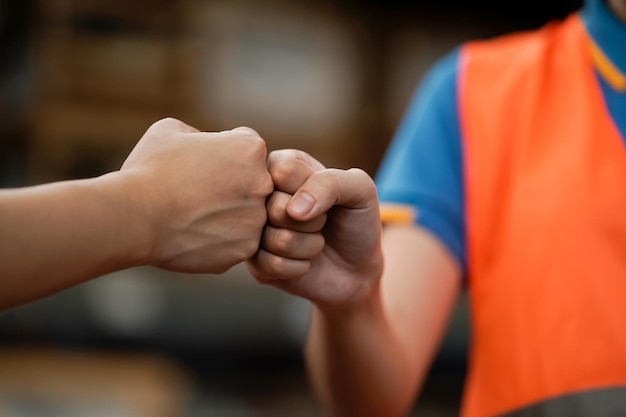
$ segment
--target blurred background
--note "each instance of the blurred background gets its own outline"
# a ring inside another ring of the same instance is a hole
[[[425,71],[438,59],[465,40],[489,37],[510,31],[535,28],[581,7],[577,0],[506,2],[483,0],[360,1],[170,0],[0,0],[0,187],[14,187],[97,175],[117,169],[148,126],[161,117],[174,116],[206,132],[244,125],[253,127],[265,138],[270,149],[295,147],[307,151],[328,166],[345,168],[359,165],[373,176],[409,100]],[[29,305],[0,314],[0,415],[9,417],[72,416],[102,417],[289,416],[322,416],[307,381],[301,352],[309,313],[308,303],[256,283],[240,265],[221,277],[180,275],[149,268],[137,268],[109,275]],[[465,371],[468,335],[467,298],[462,297],[414,413],[425,416],[457,416]]]

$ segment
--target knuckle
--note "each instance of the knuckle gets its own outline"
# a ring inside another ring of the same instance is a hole
[[[257,135],[252,135],[247,137],[248,145],[252,151],[256,156],[261,156],[265,160],[267,153],[267,145],[264,139]]]
[[[249,173],[249,177],[251,176],[247,185],[246,186],[246,194],[256,199],[260,205],[265,206],[267,197],[271,195],[274,190],[274,184],[267,170],[256,175],[253,173]]]
[[[270,165],[270,171],[269,171],[274,182],[279,182],[283,181],[293,175],[297,167],[297,163],[295,159],[291,158],[283,159]]]
[[[232,131],[251,136],[260,137],[260,135],[253,129],[247,126],[240,126],[236,128],[232,130]]]
[[[259,283],[263,284],[267,284],[272,281],[272,276],[274,273],[268,269],[267,261],[265,256],[261,256],[257,255],[247,262],[246,263],[247,268],[250,273]]]
[[[269,155],[269,158],[271,162],[276,162],[289,159],[294,159],[298,156],[297,150],[293,149],[280,149],[272,151]]]
[[[273,192],[274,188],[274,183],[271,176],[268,171],[263,175],[264,181],[263,188],[263,192],[265,196],[269,195]]]
[[[242,257],[241,261],[249,259],[254,256],[257,252],[259,248],[259,244],[258,240],[250,239],[248,239],[242,246]]]
[[[373,180],[369,174],[367,172],[360,168],[351,168],[347,170],[348,174],[349,174],[356,177],[365,182],[371,183],[373,186]]]
[[[175,128],[181,125],[182,123],[181,121],[175,118],[171,117],[168,117],[161,119],[152,124],[151,128],[166,129],[170,129]]]
[[[287,229],[279,229],[274,232],[273,244],[278,248],[284,251],[287,251],[292,248],[295,243],[295,236],[293,232]]]
[[[358,178],[363,181],[368,182],[372,182],[373,184],[373,181],[371,177],[367,172],[360,168],[353,167],[353,168],[348,169],[347,172],[348,174]]]
[[[182,133],[196,133],[199,131],[193,127],[186,124],[180,120],[172,117],[166,117],[155,122],[149,127],[149,131],[165,132]]]
[[[239,152],[239,157],[252,162],[254,167],[259,167],[260,165],[264,171],[266,168],[267,146],[265,140],[258,136],[251,136],[247,135],[243,137],[239,137],[239,144],[237,152]]]
[[[270,197],[268,201],[266,206],[267,210],[266,210],[269,222],[272,224],[279,224],[284,219],[286,212],[286,202],[284,199],[280,198],[280,194],[274,192]]]
[[[324,169],[326,170],[317,171],[312,174],[311,180],[318,184],[320,187],[326,191],[330,191],[335,190],[339,188],[339,181],[333,170],[329,169]]]
[[[269,269],[275,273],[281,274],[285,271],[286,267],[286,259],[276,255],[271,255],[268,261],[268,265]]]
[[[368,177],[368,175],[363,169],[355,167],[351,167],[346,171],[352,175],[360,176],[364,176]]]

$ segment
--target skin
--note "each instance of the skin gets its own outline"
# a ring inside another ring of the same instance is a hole
[[[615,14],[622,22],[626,23],[626,0],[608,0],[608,4],[611,9]]]
[[[163,119],[149,128],[127,158],[120,170],[96,178],[0,191],[0,309],[6,309],[61,290],[89,279],[118,270],[139,265],[151,265],[168,270],[192,273],[221,273],[257,252],[262,230],[267,220],[265,200],[273,189],[273,183],[266,167],[266,149],[264,141],[252,129],[242,128],[216,133],[204,133],[175,119]]]
[[[311,300],[314,306],[306,352],[307,360],[314,387],[332,416],[402,416],[409,410],[420,387],[439,343],[460,290],[460,269],[448,252],[432,235],[416,226],[392,226],[381,230],[375,183],[363,171],[326,169],[309,155],[299,151],[284,150],[271,153],[267,164],[277,189],[267,202],[269,223],[265,230],[260,250],[247,264],[250,271],[259,281]]]

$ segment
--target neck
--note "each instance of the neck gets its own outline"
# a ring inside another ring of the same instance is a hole
[[[610,8],[615,14],[622,22],[626,23],[626,0],[608,0],[608,4]]]

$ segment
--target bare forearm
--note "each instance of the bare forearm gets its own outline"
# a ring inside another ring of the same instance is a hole
[[[98,178],[56,183],[16,190],[4,190],[0,192],[0,309],[4,309],[60,290],[89,279],[120,269],[140,264],[149,250],[147,232],[138,220],[137,212],[133,204],[132,191],[124,182],[128,180],[117,172]]]
[[[387,416],[391,417],[404,415],[412,404],[415,388],[407,366],[408,359],[389,324],[378,299],[350,314],[326,314],[314,307],[307,348],[307,360],[312,381],[319,397],[334,417],[353,416]]]
[[[398,416],[405,415],[419,391],[444,332],[451,312],[460,291],[460,270],[449,255],[432,235],[418,227],[387,227],[383,239],[383,249],[385,256],[385,269],[380,286],[362,310],[350,315],[324,314],[318,310],[314,310],[307,353],[312,378],[319,395],[336,416]]]

